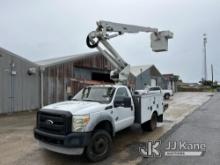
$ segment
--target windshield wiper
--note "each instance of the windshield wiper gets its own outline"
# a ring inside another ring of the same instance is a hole
[[[87,101],[96,102],[96,100],[87,99],[83,99],[83,101]]]

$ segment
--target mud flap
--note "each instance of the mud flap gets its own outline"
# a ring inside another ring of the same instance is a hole
[[[157,122],[163,122],[163,113],[161,116],[160,114],[157,118]]]
[[[164,108],[163,106],[164,110],[163,108],[164,113],[168,108],[170,106],[168,104],[164,104]]]

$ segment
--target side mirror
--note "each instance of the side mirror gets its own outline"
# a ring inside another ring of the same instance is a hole
[[[124,100],[124,107],[128,108],[131,107],[131,98],[129,97],[125,97]]]
[[[69,101],[72,100],[73,96],[68,96],[67,100]]]
[[[121,97],[116,97],[114,101],[114,107],[123,107],[128,108],[126,107],[131,107],[131,98],[130,97],[126,97],[120,96]]]

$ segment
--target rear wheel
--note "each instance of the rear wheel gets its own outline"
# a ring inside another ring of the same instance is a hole
[[[170,93],[169,95],[168,93],[164,95],[164,97],[167,101],[170,97]]]
[[[153,113],[151,119],[151,120],[146,122],[141,125],[143,131],[152,131],[156,129],[157,125],[157,117],[156,113]]]
[[[109,155],[111,151],[111,147],[112,141],[111,137],[107,131],[103,130],[97,130],[93,135],[91,141],[88,146],[87,146],[85,151],[85,155],[89,161],[96,162],[104,159]]]

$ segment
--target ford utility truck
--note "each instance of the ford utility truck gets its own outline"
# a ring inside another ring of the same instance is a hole
[[[164,109],[163,97],[161,93],[152,93],[141,95],[136,95],[131,91],[134,91],[127,81],[129,77],[129,66],[113,48],[107,40],[126,33],[151,32],[151,46],[154,51],[163,51],[167,50],[167,43],[168,39],[172,38],[173,34],[168,31],[158,32],[158,30],[154,28],[143,27],[116,23],[104,21],[97,22],[97,30],[90,33],[87,38],[87,45],[91,48],[96,48],[117,68],[110,73],[111,79],[115,81],[115,85],[97,85],[85,87],[74,96],[72,100],[56,103],[42,107],[37,113],[37,118],[36,127],[34,130],[34,137],[38,140],[40,145],[44,148],[56,152],[71,155],[80,155],[84,153],[88,160],[95,162],[106,158],[111,152],[111,146],[113,138],[117,132],[131,126],[135,123],[139,123],[144,131],[151,131],[155,129],[157,125],[157,122],[162,122]],[[107,50],[103,50],[104,46]]]

